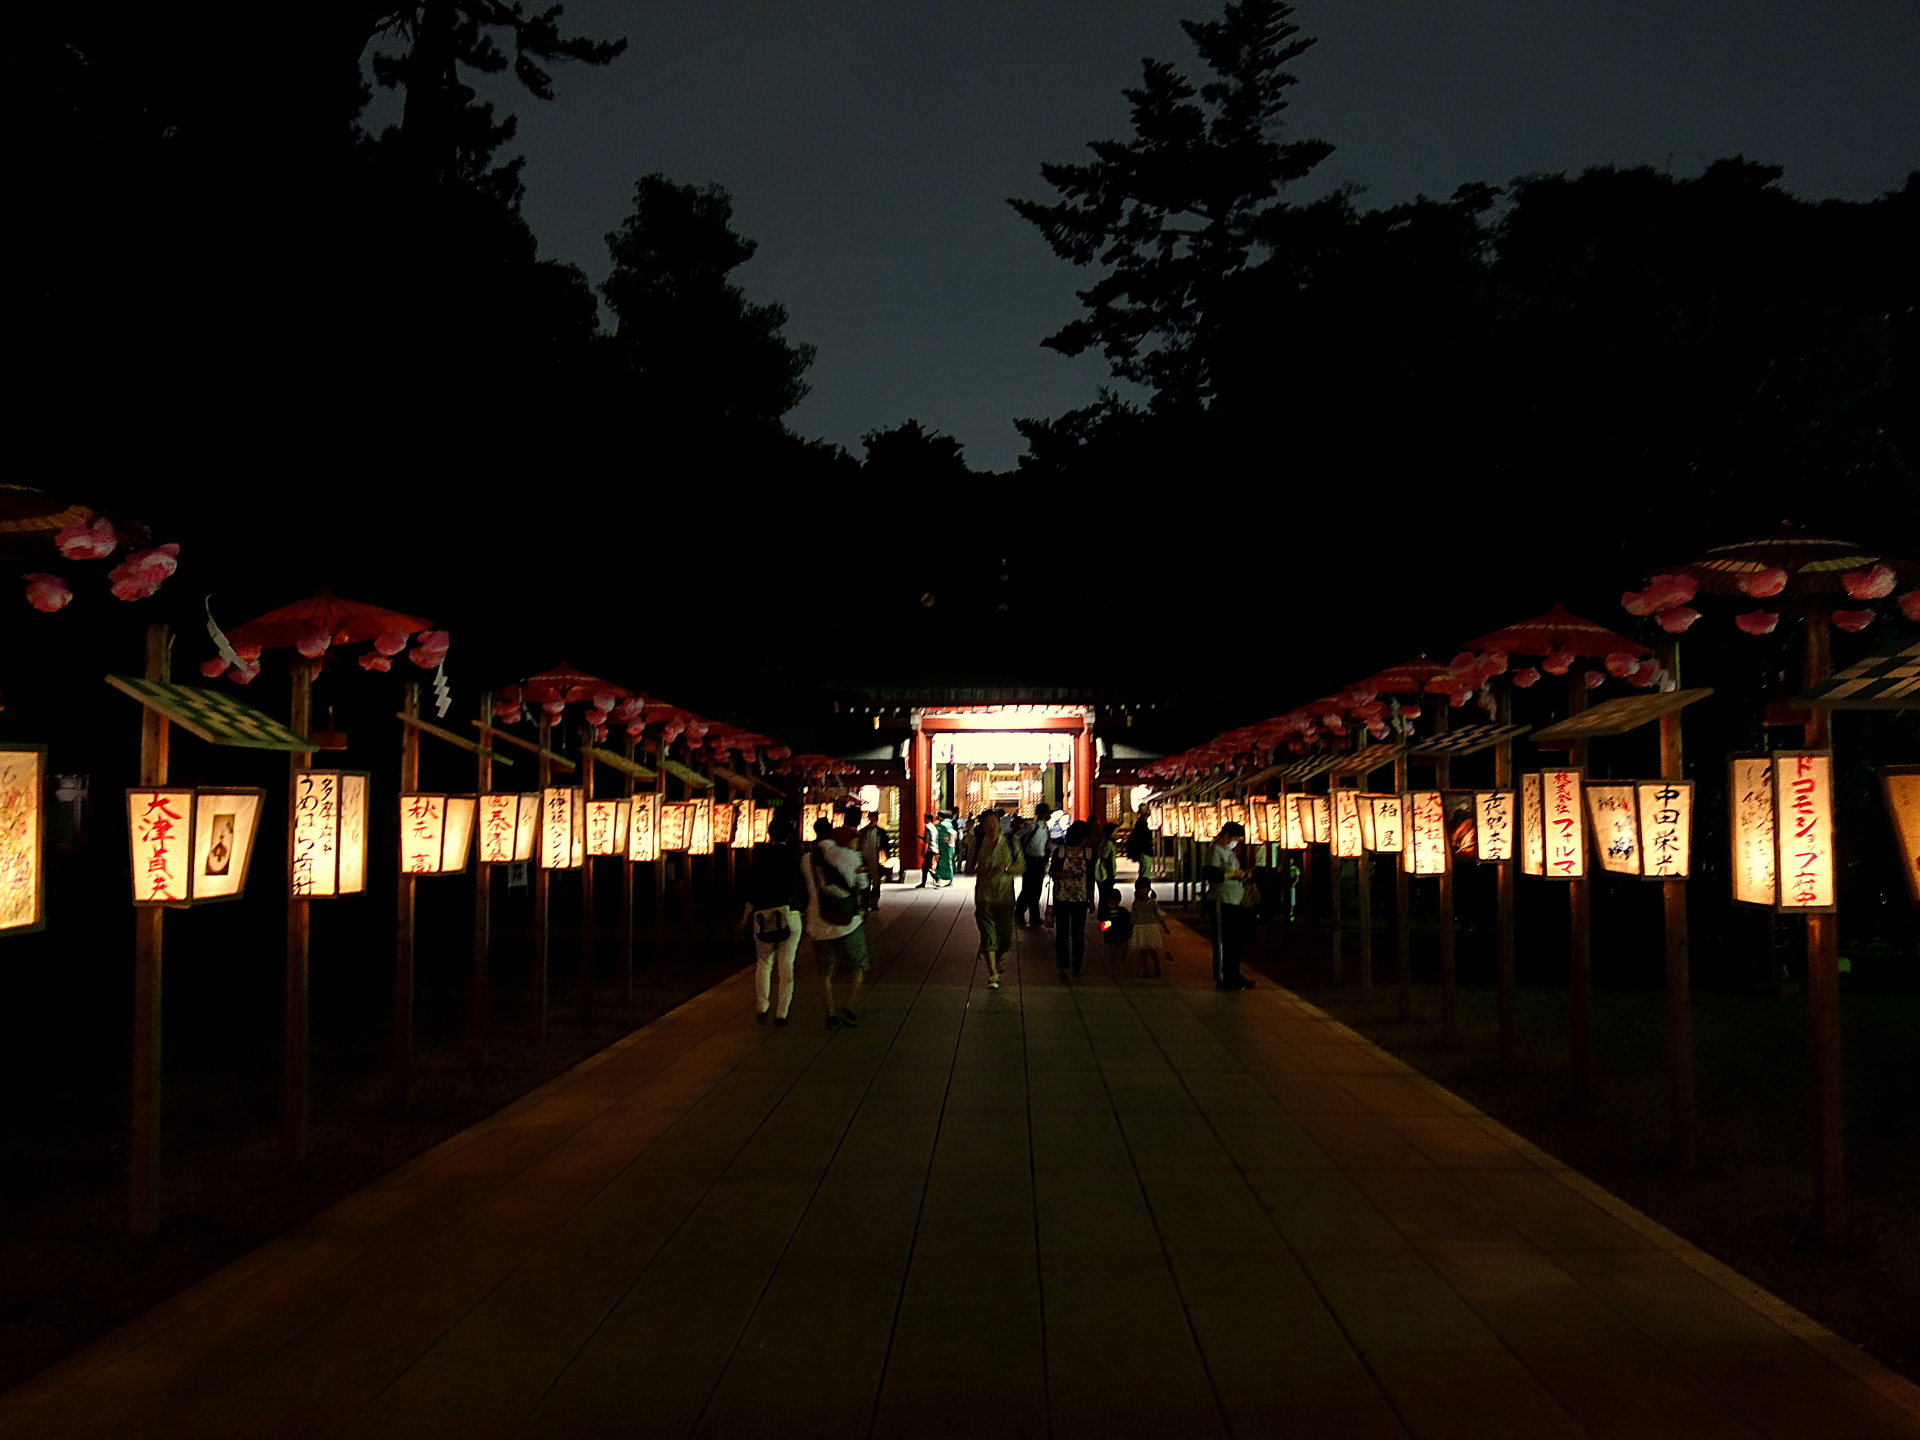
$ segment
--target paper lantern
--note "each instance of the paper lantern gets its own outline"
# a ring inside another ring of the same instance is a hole
[[[1331,805],[1327,795],[1308,795],[1301,797],[1307,803],[1303,812],[1303,825],[1309,825],[1308,838],[1314,844],[1330,844],[1332,839]]]
[[[1640,847],[1640,874],[1649,879],[1685,878],[1689,875],[1692,795],[1692,781],[1662,779],[1636,782],[1636,791]]]
[[[294,775],[294,808],[290,882],[291,895],[300,898],[327,898],[364,893],[366,880],[370,785],[367,773],[335,770],[301,770]]]
[[[733,802],[715,802],[713,806],[712,839],[715,846],[731,846],[737,817],[737,811]]]
[[[687,852],[692,855],[713,855],[715,846],[714,815],[714,800],[704,796],[691,802],[692,808]]]
[[[1167,833],[1173,838],[1190,838],[1192,834],[1192,806],[1186,802],[1177,802],[1168,807],[1170,822],[1170,827]]]
[[[1902,871],[1906,878],[1912,903],[1920,907],[1920,765],[1894,765],[1879,769],[1883,796],[1900,852]]]
[[[1474,792],[1462,790],[1443,790],[1443,812],[1451,863],[1474,862],[1478,860],[1477,832],[1478,828]]]
[[[1762,755],[1732,756],[1729,777],[1732,843],[1732,896],[1736,902],[1771,907],[1777,902],[1776,851],[1772,757]]]
[[[588,857],[604,857],[624,854],[629,840],[629,802],[625,799],[598,799],[585,802],[585,846]]]
[[[538,864],[544,871],[580,868],[585,862],[585,805],[580,787],[546,787],[541,792],[541,810],[538,828]]]
[[[1512,790],[1492,789],[1473,791],[1475,858],[1482,862],[1509,862],[1515,857],[1516,795]]]
[[[757,845],[770,843],[770,827],[773,816],[773,807],[769,805],[756,805],[753,810],[753,841]]]
[[[537,795],[520,792],[495,792],[480,795],[478,807],[479,862],[490,864],[522,862],[532,859],[538,826],[539,806]]]
[[[1545,872],[1545,824],[1541,775],[1536,772],[1527,772],[1521,776],[1520,800],[1523,874],[1542,877]]]
[[[44,928],[45,745],[11,742],[0,744],[0,934],[33,932]]]
[[[1403,850],[1405,841],[1404,800],[1399,794],[1362,794],[1358,797],[1363,846],[1371,852],[1398,854]]]
[[[650,792],[632,796],[628,813],[628,830],[625,853],[629,860],[637,862],[653,862],[660,858],[660,841],[662,798],[659,794]]]
[[[662,804],[659,819],[659,848],[663,851],[686,851],[689,842],[691,826],[691,804],[687,802]]]
[[[1611,873],[1639,876],[1641,869],[1636,792],[1633,784],[1593,783],[1584,787],[1593,833],[1594,850],[1602,869]]]
[[[1583,772],[1576,767],[1540,771],[1544,876],[1549,878],[1568,879],[1585,877],[1586,869],[1586,849],[1581,795]]]
[[[1256,798],[1245,803],[1245,823],[1247,831],[1247,842],[1252,845],[1263,845],[1269,843],[1274,837],[1269,834],[1267,826],[1268,808],[1265,800]]]
[[[1332,854],[1337,858],[1358,858],[1364,854],[1357,790],[1349,787],[1339,787],[1332,791],[1330,797],[1330,839]]]
[[[400,796],[400,867],[403,874],[428,875],[464,873],[471,848],[477,804],[476,796],[413,793]]]
[[[734,819],[731,843],[736,847],[744,848],[753,845],[754,809],[752,801],[748,800],[733,801]],[[897,847],[898,841],[897,835],[894,841]],[[895,809],[897,815],[898,808],[897,803]]]
[[[1282,848],[1302,852],[1306,847],[1310,831],[1304,822],[1298,802],[1302,797],[1295,795],[1288,795],[1275,802]]]
[[[1418,876],[1435,876],[1447,873],[1449,862],[1443,793],[1437,790],[1410,791],[1404,796],[1405,838],[1402,853],[1402,869],[1408,874]]]
[[[1247,814],[1245,806],[1238,801],[1229,800],[1221,802],[1219,808],[1221,826],[1231,823],[1239,823],[1245,829],[1247,825]]]
[[[1194,839],[1211,841],[1217,837],[1222,824],[1218,805],[1213,803],[1198,803],[1195,808],[1194,822],[1195,826]]]
[[[1780,751],[1773,755],[1774,802],[1778,891],[1777,908],[1797,913],[1830,912],[1836,910],[1831,752],[1825,751]]]
[[[265,792],[261,789],[212,787],[146,787],[127,791],[134,904],[178,907],[239,898],[243,894]]]

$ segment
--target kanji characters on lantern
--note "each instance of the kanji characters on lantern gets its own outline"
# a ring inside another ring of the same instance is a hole
[[[541,790],[538,854],[540,868],[548,870],[580,868],[585,860],[585,806],[580,787],[550,787]]]
[[[753,810],[753,841],[756,845],[770,843],[770,828],[773,815],[773,807],[769,805],[756,805]]]
[[[259,789],[216,787],[152,787],[127,791],[134,904],[182,906],[238,898],[243,893],[265,791]]]
[[[1338,858],[1358,858],[1366,852],[1362,840],[1360,809],[1357,789],[1343,786],[1333,790],[1330,795],[1331,843],[1332,854]]]
[[[1515,857],[1516,796],[1514,790],[1490,789],[1473,791],[1476,859],[1483,862],[1509,862]]]
[[[692,807],[689,802],[663,804],[660,811],[659,846],[662,851],[685,851],[688,847],[691,829]]]
[[[1522,872],[1531,876],[1542,876],[1545,872],[1545,822],[1542,778],[1538,772],[1528,772],[1522,775],[1520,793]]]
[[[472,843],[477,803],[475,796],[411,793],[400,796],[400,866],[402,874],[417,875],[459,874],[465,871]]]
[[[1687,878],[1690,867],[1692,781],[1660,779],[1636,782],[1636,789],[1640,846],[1640,874],[1649,879]]]
[[[1634,785],[1600,782],[1584,786],[1592,823],[1594,848],[1602,868],[1608,872],[1632,875],[1640,874],[1639,826]]]
[[[1831,753],[1826,751],[1781,751],[1773,754],[1775,832],[1777,843],[1778,908],[1784,911],[1825,912],[1835,910]]]
[[[715,805],[711,796],[703,796],[691,802],[692,809],[687,850],[690,855],[710,855],[714,853],[715,843],[714,813]]]
[[[28,933],[44,927],[45,746],[36,743],[0,742],[0,934]]]
[[[585,853],[592,858],[624,854],[630,833],[629,818],[629,802],[622,798],[585,801]]]
[[[363,893],[366,885],[369,796],[369,776],[363,772],[328,770],[302,770],[294,775],[294,811],[289,883],[292,895],[298,898],[328,898]]]
[[[1293,795],[1284,797],[1276,803],[1278,807],[1283,848],[1300,852],[1306,848],[1312,833],[1310,819],[1303,814],[1300,801],[1307,797]]]
[[[626,853],[629,859],[638,862],[651,862],[660,859],[662,798],[658,793],[646,793],[633,796],[629,813],[629,829]]]
[[[533,854],[540,809],[538,795],[521,792],[494,792],[479,796],[478,819],[478,859],[483,864],[504,864],[530,860]]]
[[[1581,795],[1583,776],[1579,768],[1546,769],[1540,772],[1544,875],[1549,878],[1568,879],[1583,878],[1586,873],[1586,850]]]
[[[1443,792],[1435,789],[1408,792],[1404,798],[1406,822],[1404,847],[1402,851],[1402,867],[1408,874],[1420,876],[1437,876],[1445,873],[1450,865]]]
[[[1730,760],[1729,781],[1732,839],[1732,895],[1736,902],[1772,907],[1777,900],[1775,827],[1772,756],[1762,755],[1737,755]]]
[[[1405,799],[1399,794],[1366,794],[1359,795],[1360,814],[1363,844],[1367,850],[1379,853],[1399,854],[1404,849],[1404,831]]]

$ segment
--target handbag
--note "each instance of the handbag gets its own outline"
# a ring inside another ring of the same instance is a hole
[[[784,909],[770,909],[755,912],[756,939],[764,944],[773,945],[781,944],[791,937],[792,931],[786,917],[787,913]]]
[[[814,866],[818,909],[821,921],[827,925],[842,926],[850,924],[858,912],[858,901],[850,889],[845,888],[837,871],[825,864],[816,850],[811,858]]]
[[[1239,903],[1240,908],[1251,909],[1257,908],[1261,904],[1262,898],[1259,887],[1250,879],[1243,883],[1242,894]]]

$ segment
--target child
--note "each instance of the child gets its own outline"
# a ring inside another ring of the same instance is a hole
[[[1098,924],[1101,937],[1108,947],[1111,976],[1119,976],[1128,951],[1128,945],[1132,930],[1132,918],[1120,902],[1120,893],[1117,887],[1108,886],[1102,888],[1098,916]]]
[[[1132,949],[1139,959],[1143,978],[1159,978],[1162,974],[1162,954],[1165,945],[1158,902],[1148,880],[1142,879],[1135,888],[1131,919]]]

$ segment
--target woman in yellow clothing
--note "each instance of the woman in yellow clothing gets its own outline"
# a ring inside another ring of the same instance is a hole
[[[1016,933],[1015,904],[1015,879],[1024,873],[1024,854],[1003,835],[1001,820],[997,812],[989,812],[978,822],[980,829],[974,854],[975,894],[975,919],[980,938],[980,954],[985,958],[989,973],[988,989],[1000,988],[999,960],[1014,944]]]

